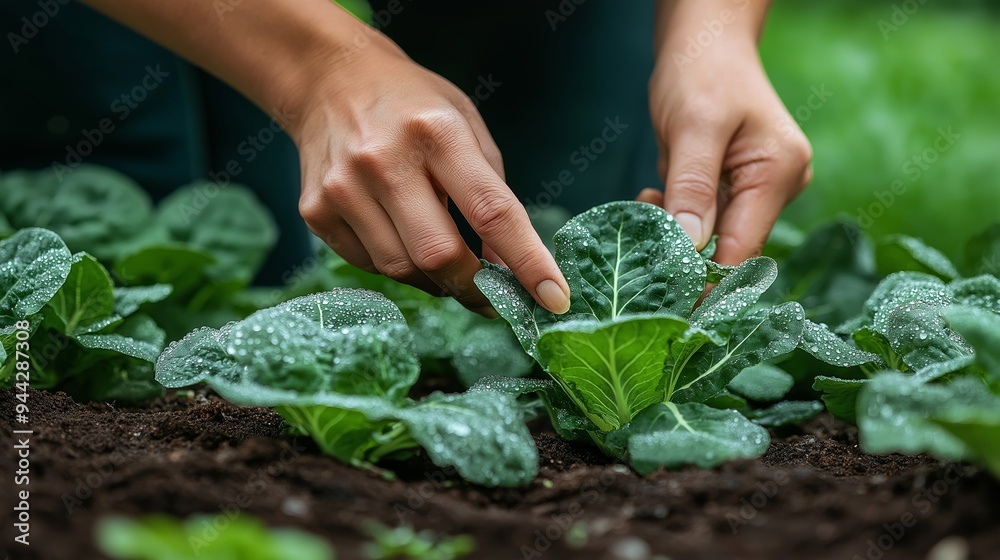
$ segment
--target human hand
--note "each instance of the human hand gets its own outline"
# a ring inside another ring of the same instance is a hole
[[[470,99],[446,80],[416,65],[385,36],[361,22],[330,0],[257,0],[252,8],[218,12],[218,6],[201,0],[83,0],[90,5],[164,45],[231,84],[264,110],[279,116],[291,115],[285,127],[299,149],[303,175],[299,209],[310,229],[350,263],[436,293],[451,295],[468,307],[489,315],[494,311],[472,281],[481,264],[462,239],[446,207],[451,198],[484,241],[484,255],[505,262],[533,297],[544,307],[559,314],[569,309],[569,288],[557,265],[531,226],[526,211],[504,182],[501,155]]]
[[[431,293],[451,295],[469,308],[488,315],[493,309],[472,281],[481,264],[463,240],[447,208],[451,199],[483,240],[485,256],[502,259],[541,306],[560,314],[569,308],[569,288],[556,263],[532,227],[524,208],[505,183],[500,152],[470,99],[451,83],[414,63],[387,38],[368,29],[371,42],[347,62],[316,81],[298,125],[290,130],[299,148],[302,167],[302,188],[299,209],[309,228],[351,264],[421,288]]]
[[[696,58],[673,57],[673,53],[683,53],[688,36],[682,27],[667,32],[650,83],[651,114],[660,145],[659,174],[666,184],[665,193],[646,188],[637,199],[660,205],[672,213],[700,250],[715,231],[720,237],[715,259],[722,264],[736,264],[759,254],[781,210],[811,181],[811,146],[769,83],[756,52],[756,36],[735,26],[725,30]]]

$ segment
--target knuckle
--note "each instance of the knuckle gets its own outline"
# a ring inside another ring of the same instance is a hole
[[[461,260],[465,252],[464,244],[452,239],[437,239],[430,242],[414,251],[414,263],[418,269],[427,272],[434,273],[446,271]]]
[[[799,135],[790,142],[787,150],[794,161],[804,169],[811,163],[813,155],[811,144],[804,135]]]
[[[516,207],[509,199],[494,195],[486,194],[474,203],[467,217],[473,228],[482,235],[487,237],[498,234],[508,229],[508,225],[516,216]]]
[[[382,142],[364,142],[353,146],[349,149],[346,158],[349,167],[364,175],[382,176],[387,174],[398,162],[400,155],[400,151],[389,144]]]
[[[707,172],[700,169],[688,169],[680,172],[670,182],[668,189],[672,198],[682,203],[689,205],[694,208],[707,208],[715,204],[717,196],[718,184],[718,177],[713,177]]]
[[[376,263],[376,268],[379,272],[388,277],[398,281],[404,281],[412,277],[417,271],[415,265],[407,258],[403,256],[395,256],[383,261]]]
[[[464,127],[464,117],[456,110],[447,108],[422,111],[413,115],[404,123],[404,129],[407,135],[422,143],[434,144],[454,137]]]
[[[811,181],[813,173],[811,165],[812,157],[812,149],[810,144],[804,135],[798,135],[789,142],[785,149],[788,155],[789,166],[788,170],[789,180],[793,185],[793,189],[792,196],[798,195]]]
[[[812,166],[808,166],[802,176],[801,184],[799,188],[799,192],[805,189],[812,181],[814,173]]]
[[[324,201],[323,197],[315,193],[303,193],[300,197],[298,204],[298,210],[304,221],[310,225],[322,222],[326,217],[328,205]]]
[[[339,203],[350,197],[353,191],[351,176],[346,174],[342,168],[330,170],[324,177],[317,194],[318,198],[324,203],[328,203],[334,201]]]

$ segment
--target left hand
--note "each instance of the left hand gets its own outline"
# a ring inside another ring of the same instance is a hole
[[[720,238],[715,260],[723,264],[736,264],[759,254],[781,210],[804,189],[812,177],[810,144],[773,89],[757,56],[755,43],[740,36],[732,37],[724,33],[698,56],[684,64],[680,59],[661,52],[650,82],[651,115],[659,143],[658,171],[666,186],[665,193],[646,188],[637,199],[659,205],[671,212],[700,249],[707,243],[713,233],[718,233]]]

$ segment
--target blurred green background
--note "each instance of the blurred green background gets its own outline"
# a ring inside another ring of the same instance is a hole
[[[813,144],[815,177],[811,187],[787,209],[783,217],[806,230],[842,214],[853,218],[874,235],[898,232],[921,237],[954,258],[959,253],[966,239],[1000,218],[1000,61],[1000,3],[961,1],[798,2],[776,0],[761,46],[764,63],[779,94]],[[940,129],[950,128],[958,137],[946,151],[932,151]],[[891,185],[902,180],[906,191],[890,200]],[[833,94],[824,102],[813,92],[823,89]]]

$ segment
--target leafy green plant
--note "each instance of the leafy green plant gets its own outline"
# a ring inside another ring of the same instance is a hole
[[[247,188],[232,183],[223,189],[204,181],[180,188],[159,203],[153,222],[114,262],[113,273],[125,285],[142,286],[160,283],[173,286],[172,295],[162,303],[151,307],[150,312],[165,329],[170,339],[176,339],[192,329],[205,325],[218,326],[243,316],[237,304],[238,294],[248,286],[277,240],[277,228],[268,212]]]
[[[555,236],[555,258],[569,283],[572,294],[570,312],[557,316],[538,306],[509,270],[489,263],[476,276],[476,284],[513,328],[525,351],[549,374],[552,382],[491,379],[480,386],[517,393],[539,391],[547,403],[554,426],[565,437],[591,440],[612,456],[626,459],[640,472],[648,472],[659,466],[674,467],[689,463],[707,467],[735,457],[756,457],[768,449],[768,431],[733,409],[717,409],[705,403],[728,395],[727,388],[741,371],[794,350],[799,344],[805,323],[803,308],[795,302],[759,307],[755,303],[776,278],[775,261],[765,257],[748,260],[738,267],[723,268],[708,261],[710,250],[700,255],[673,217],[654,205],[632,202],[617,202],[602,205],[571,219]],[[710,275],[721,281],[696,308]]]
[[[0,204],[0,214],[13,230],[42,226],[58,234],[72,252],[87,252],[110,270],[118,284],[137,288],[162,284],[171,286],[171,292],[162,303],[153,302],[145,308],[172,340],[201,325],[217,326],[242,317],[237,302],[238,295],[248,286],[277,239],[277,228],[267,210],[246,187],[232,184],[223,188],[208,182],[197,182],[177,190],[153,208],[147,194],[133,181],[110,169],[85,164],[61,179],[51,170],[7,172],[0,176],[0,191],[5,192]]]
[[[942,254],[915,238],[896,235],[879,240],[876,258],[881,271],[888,274],[873,291],[857,316],[837,327],[836,331],[851,338],[846,341],[819,324],[808,328],[800,346],[820,360],[839,367],[862,366],[860,377],[817,376],[812,387],[824,393],[823,400],[834,415],[858,424],[862,447],[869,453],[929,453],[946,459],[972,459],[981,461],[996,473],[1000,473],[1000,413],[1000,280],[988,273],[967,278]],[[971,241],[966,256],[973,261],[987,262],[992,251],[988,232]],[[976,249],[987,253],[973,258]],[[981,268],[966,266],[970,271],[981,272]]]
[[[852,223],[839,220],[816,229],[802,239],[792,239],[788,248],[780,248],[782,229],[776,229],[765,249],[765,254],[775,254],[781,272],[762,299],[774,303],[797,301],[803,305],[809,318],[814,321],[838,324],[858,314],[867,296],[878,282],[874,246],[868,236]]]
[[[958,279],[947,282],[936,276],[920,272],[897,272],[886,277],[871,295],[859,316],[838,327],[837,331],[850,335],[854,346],[850,346],[838,338],[830,336],[812,344],[815,356],[835,365],[854,365],[867,359],[863,377],[850,379],[822,375],[816,378],[813,388],[825,392],[824,399],[833,415],[854,422],[857,396],[871,375],[886,368],[919,376],[928,380],[952,373],[971,363],[973,350],[961,335],[947,325],[942,313],[954,305],[978,307],[993,313],[1000,311],[1000,281],[989,275]],[[855,352],[857,347],[866,356],[852,363],[838,363],[829,359],[825,352],[846,347]]]
[[[257,290],[264,297],[251,302],[251,312],[257,308],[272,306],[291,298],[342,287],[370,289],[385,295],[398,306],[406,319],[414,341],[414,347],[420,358],[423,372],[455,376],[464,386],[469,387],[483,377],[491,375],[511,377],[521,377],[531,372],[534,364],[530,357],[525,355],[509,326],[505,322],[490,320],[468,310],[451,298],[433,296],[421,290],[381,275],[369,273],[351,265],[324,246],[319,249],[314,264],[295,277],[285,290]]]
[[[19,380],[15,370],[15,351],[21,351],[30,361],[30,386],[41,389],[52,388],[63,390],[80,400],[138,401],[160,395],[163,389],[153,380],[152,366],[165,342],[164,333],[149,316],[138,311],[149,303],[164,299],[170,294],[170,285],[154,285],[138,288],[115,287],[107,271],[92,255],[82,252],[72,253],[56,233],[40,228],[25,228],[0,243],[0,293],[6,294],[0,302],[0,359],[0,385],[9,387]],[[30,337],[19,346],[13,335],[17,322],[26,323]]]
[[[274,407],[297,432],[310,435],[324,452],[351,464],[366,466],[386,458],[403,458],[422,448],[439,466],[453,466],[462,477],[485,486],[514,486],[531,480],[537,471],[537,452],[514,399],[504,394],[479,391],[462,394],[433,394],[415,402],[406,396],[419,374],[419,365],[404,318],[398,308],[381,294],[365,290],[343,288],[293,299],[218,329],[201,328],[170,345],[161,355],[156,365],[156,380],[168,387],[181,387],[204,381],[226,399],[238,405]]]
[[[884,372],[875,376],[859,392],[857,417],[863,448],[872,453],[898,452],[909,453],[927,452],[942,458],[979,460],[1000,477],[1000,349],[1000,315],[982,307],[952,306],[940,314],[949,327],[962,336],[974,349],[973,355],[940,362],[910,375],[894,372]]]
[[[463,535],[442,538],[431,531],[416,531],[411,527],[406,525],[390,528],[378,523],[369,523],[366,529],[372,541],[364,547],[364,555],[371,560],[456,560],[467,556],[475,549],[475,543],[471,537]]]
[[[36,171],[23,170],[6,172],[0,175],[0,213],[13,230],[35,227],[46,228],[58,234],[73,252],[85,251],[107,263],[118,257],[130,241],[147,228],[151,220],[152,206],[148,195],[128,177],[108,168],[84,164],[62,178],[50,170]]]
[[[237,517],[225,519],[225,525],[219,528],[219,516],[197,515],[181,520],[165,515],[149,515],[141,518],[105,517],[96,526],[96,540],[103,553],[116,560],[184,560],[192,558],[207,560],[285,560],[292,558],[299,560],[334,560],[334,551],[324,540],[306,532],[293,529],[270,529],[257,519],[243,513]]]

